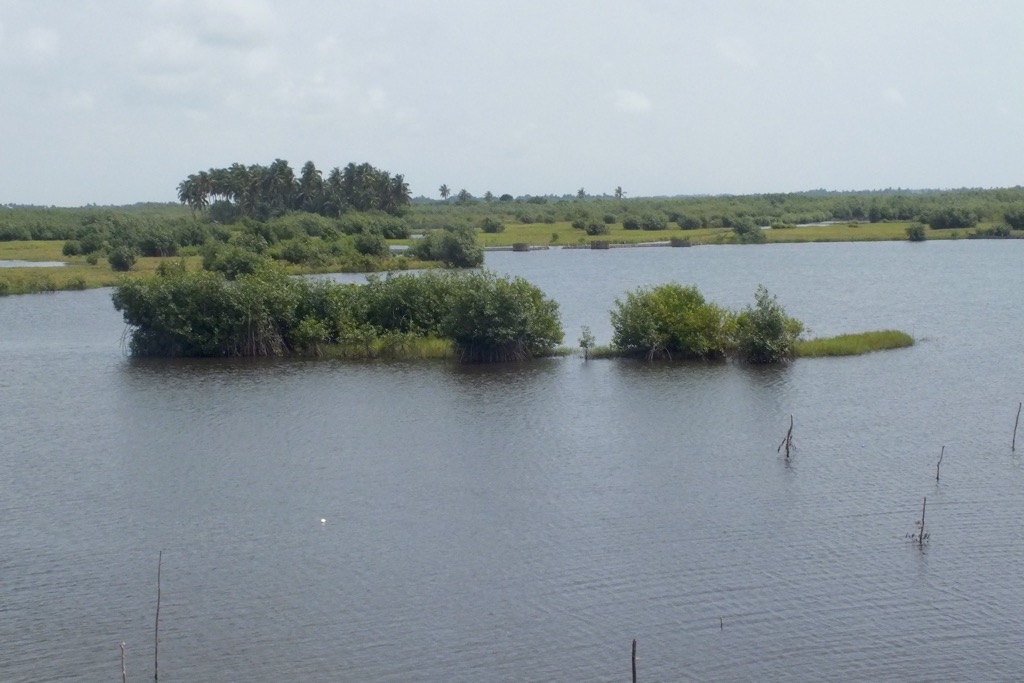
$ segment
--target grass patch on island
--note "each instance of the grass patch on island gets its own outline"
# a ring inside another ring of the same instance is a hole
[[[897,330],[883,330],[860,333],[839,335],[832,337],[798,340],[796,344],[796,357],[802,357],[848,356],[864,354],[876,351],[912,346],[915,342],[912,336]]]

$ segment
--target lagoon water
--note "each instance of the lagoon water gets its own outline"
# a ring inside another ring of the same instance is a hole
[[[630,642],[637,638],[640,681],[1016,680],[1024,669],[1024,429],[1010,452],[1014,417],[1024,393],[1024,249],[1021,240],[488,253],[488,268],[524,276],[560,302],[569,345],[588,324],[602,344],[612,336],[607,311],[628,288],[673,280],[696,284],[712,301],[741,308],[761,282],[818,335],[896,327],[919,339],[913,348],[844,359],[802,359],[786,367],[554,359],[518,365],[467,368],[444,362],[223,361],[137,360],[124,355],[122,324],[105,290],[0,298],[0,681],[112,681],[120,678],[119,642],[126,642],[129,681],[152,677],[157,555],[163,550],[159,664],[160,681],[624,681],[630,676]],[[929,542],[922,548],[908,541],[926,496]],[[788,462],[775,451],[793,415],[795,450]]]

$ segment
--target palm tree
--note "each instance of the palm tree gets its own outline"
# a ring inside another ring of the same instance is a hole
[[[329,172],[324,191],[324,196],[323,211],[325,215],[337,217],[343,212],[345,205],[343,186],[343,173],[339,167],[335,167]]]
[[[439,189],[440,197],[441,195],[442,200],[447,200],[451,194],[451,190],[446,184],[442,184]]]
[[[269,210],[274,214],[282,213],[292,206],[294,194],[296,193],[296,183],[293,171],[287,161],[280,159],[277,159],[267,168],[263,178],[261,198]]]
[[[295,209],[311,212],[318,212],[323,202],[323,195],[324,183],[321,171],[317,170],[312,161],[308,161],[302,168],[294,203]]]
[[[404,180],[404,175],[397,173],[394,177],[389,179],[387,183],[386,197],[386,201],[382,203],[381,208],[388,213],[395,215],[402,213],[402,209],[410,203],[410,193],[408,185]],[[388,173],[383,173],[384,177],[388,179]]]
[[[461,189],[457,196],[458,202],[462,204],[468,203],[472,199],[472,195],[465,189]]]
[[[224,168],[216,169],[211,168],[208,174],[209,184],[209,194],[220,199],[229,201],[233,198],[231,174],[229,170]]]
[[[178,185],[177,192],[178,198],[181,203],[189,206],[194,215],[197,210],[202,210],[207,205],[207,200],[202,191],[200,178],[195,174],[191,174]]]
[[[619,200],[623,199],[625,193],[623,191],[621,187],[622,186],[617,186],[614,191],[614,197]]]

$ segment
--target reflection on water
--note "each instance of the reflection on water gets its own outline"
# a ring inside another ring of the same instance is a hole
[[[1023,470],[1008,444],[1024,369],[1024,320],[1014,292],[1022,290],[1020,243],[793,245],[761,247],[487,253],[490,268],[524,275],[560,301],[569,341],[583,323],[608,340],[607,311],[627,288],[667,281],[695,282],[709,298],[730,306],[745,306],[760,282],[820,334],[897,326],[923,340],[910,349],[845,359],[806,359],[785,367],[753,368],[728,363],[550,360],[520,365],[460,366],[453,363],[131,359],[120,348],[122,327],[106,290],[0,299],[0,481],[5,482],[0,504],[0,680],[107,680],[118,665],[120,640],[128,642],[130,670],[144,676],[151,654],[156,554],[163,548],[160,680],[618,680],[628,674],[630,640],[639,639],[641,680],[1013,680],[1024,665],[1017,643],[1024,598],[1016,575],[1022,559]],[[926,495],[931,540],[924,553],[907,541]],[[788,463],[775,451],[793,415],[795,449]],[[943,445],[942,481],[934,481],[935,462]]]
[[[57,261],[37,261],[15,260],[10,260],[0,259],[0,268],[29,267],[59,267],[67,265],[65,262]]]

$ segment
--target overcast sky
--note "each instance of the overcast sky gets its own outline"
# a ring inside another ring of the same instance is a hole
[[[207,168],[287,160],[296,171],[309,159],[323,170],[361,161],[406,177],[414,195],[437,196],[438,185],[497,194],[610,193],[619,185],[631,196],[903,188],[997,187],[1024,184],[1024,2],[928,0],[566,0],[462,1],[344,0],[0,0],[0,202],[68,206],[176,200],[176,185],[189,174]]]

